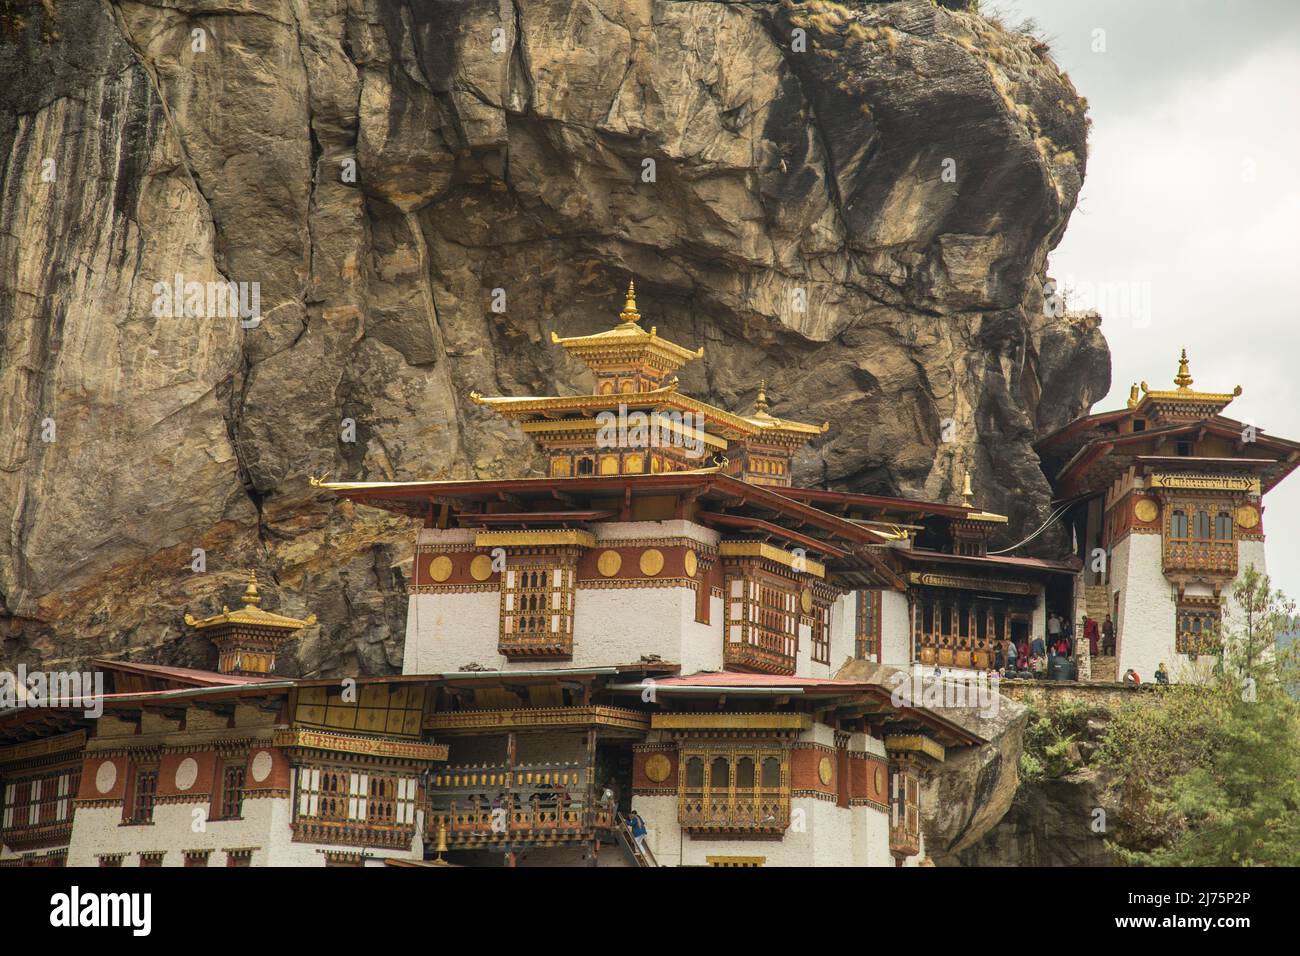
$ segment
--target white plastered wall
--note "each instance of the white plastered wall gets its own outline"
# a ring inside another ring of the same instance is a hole
[[[206,816],[208,801],[156,805],[152,825],[122,825],[122,807],[80,807],[76,811],[67,860],[69,866],[95,867],[101,855],[124,854],[122,866],[138,866],[140,852],[166,851],[161,864],[165,867],[183,866],[185,851],[210,849],[209,866],[226,866],[225,849],[252,848],[251,866],[323,866],[326,860],[322,851],[362,852],[377,857],[423,858],[423,847],[418,832],[411,849],[403,850],[293,843],[291,801],[284,797],[258,797],[244,800],[242,820],[205,821],[201,831],[195,832],[195,822]]]
[[[609,665],[632,662],[649,653],[682,665],[682,673],[722,669],[722,599],[710,597],[710,624],[695,621],[695,591],[682,587],[583,587],[580,581],[575,595],[573,656],[558,666],[554,661],[509,661],[497,651],[501,599],[498,590],[415,594],[410,597],[403,668],[405,674],[429,674],[455,671],[464,665],[475,662],[491,670],[527,670]],[[686,521],[603,523],[593,529],[599,545],[628,540],[675,537],[713,546],[719,539],[718,533]],[[425,529],[420,532],[420,544],[472,544],[474,532],[461,529],[442,531]]]

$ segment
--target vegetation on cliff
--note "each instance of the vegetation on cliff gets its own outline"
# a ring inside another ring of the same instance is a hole
[[[965,865],[1298,865],[1300,857],[1300,671],[1294,649],[1276,650],[1276,640],[1292,623],[1294,606],[1252,567],[1245,570],[1234,590],[1235,615],[1225,621],[1225,653],[1207,679],[1128,693],[1122,702],[1069,698],[1046,692],[1030,697],[1019,767],[1020,786],[1006,818],[961,860]]]
[[[1293,615],[1294,606],[1272,588],[1268,577],[1249,567],[1233,588],[1241,619],[1228,621],[1224,655],[1208,684],[1182,684],[1120,708],[1111,721],[1097,759],[1112,771],[1125,820],[1124,837],[1112,846],[1123,860],[1138,865],[1210,866],[1215,865],[1300,866],[1300,704],[1295,695],[1300,679],[1294,649],[1276,650],[1276,639]]]

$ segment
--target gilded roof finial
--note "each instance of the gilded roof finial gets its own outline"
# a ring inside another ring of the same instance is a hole
[[[1133,383],[1131,387],[1127,407],[1129,408],[1133,408],[1137,406],[1139,402],[1139,388],[1137,383]]]
[[[768,413],[769,405],[766,395],[766,379],[761,379],[759,388],[755,403],[755,413],[764,414]]]
[[[1193,379],[1190,373],[1186,349],[1182,348],[1178,372],[1173,382],[1181,389],[1188,389],[1193,383]]]
[[[250,570],[248,584],[242,598],[244,606],[256,606],[260,604],[260,597],[257,590],[257,586],[255,570]]]
[[[624,308],[620,315],[621,320],[625,322],[634,323],[639,321],[641,317],[636,305],[634,280],[630,279]]]
[[[971,478],[969,470],[965,470],[964,481],[962,493],[963,499],[963,505],[968,508],[973,508],[973,492]]]

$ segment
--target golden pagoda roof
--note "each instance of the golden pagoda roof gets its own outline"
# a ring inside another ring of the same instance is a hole
[[[686,362],[704,356],[703,347],[693,351],[658,336],[656,326],[647,332],[639,325],[641,317],[636,305],[634,281],[630,281],[620,324],[607,331],[586,336],[562,337],[551,331],[552,343],[560,345],[591,366],[618,362],[637,361],[652,357],[658,360],[655,364],[667,371],[674,370]]]
[[[1176,388],[1172,390],[1150,390],[1145,380],[1139,384],[1143,395],[1139,400],[1137,383],[1131,387],[1127,408],[1135,408],[1148,401],[1164,404],[1171,403],[1216,406],[1211,413],[1216,413],[1244,392],[1239,384],[1231,393],[1215,393],[1196,391],[1191,388],[1194,381],[1190,373],[1188,356],[1185,347],[1181,352],[1178,371],[1173,380]]]
[[[739,415],[678,392],[678,384],[675,380],[661,388],[642,392],[565,396],[487,397],[473,390],[469,396],[474,403],[491,409],[506,417],[520,421],[535,417],[557,417],[565,413],[589,414],[603,410],[613,410],[621,406],[656,406],[698,413],[735,437],[754,437],[766,434],[817,435],[828,431],[829,424],[814,425],[777,418],[767,413],[765,407],[749,416]]]
[[[198,630],[209,628],[224,624],[237,624],[276,628],[287,630],[298,630],[316,623],[316,614],[311,614],[305,619],[297,619],[262,610],[259,606],[261,599],[257,589],[255,572],[250,570],[247,587],[241,599],[244,606],[233,611],[224,605],[221,613],[202,619],[196,619],[187,613],[184,619],[186,624]]]
[[[746,421],[762,430],[777,432],[788,432],[792,434],[813,435],[825,433],[829,428],[829,422],[824,422],[819,426],[778,418],[768,413],[769,406],[766,395],[766,381],[762,379],[755,403],[755,412],[750,416],[745,417]]]

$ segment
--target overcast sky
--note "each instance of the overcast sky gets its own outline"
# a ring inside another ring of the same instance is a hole
[[[1295,289],[1300,256],[1300,0],[986,0],[1011,27],[1031,17],[1051,44],[1051,54],[1089,103],[1092,126],[1087,172],[1078,209],[1048,266],[1060,285],[1077,287],[1081,306],[1095,283],[1113,363],[1112,391],[1093,411],[1122,407],[1132,382],[1147,381],[1151,388],[1171,388],[1180,348],[1187,347],[1196,389],[1227,392],[1240,383],[1245,391],[1224,413],[1280,437],[1300,441],[1300,319]],[[1266,557],[1274,586],[1300,598],[1300,475],[1297,471],[1265,497]]]

